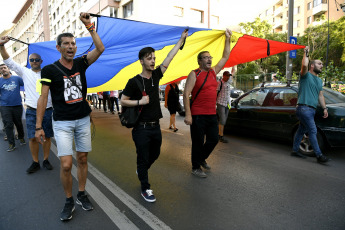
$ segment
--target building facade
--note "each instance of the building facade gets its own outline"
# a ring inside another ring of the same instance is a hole
[[[328,18],[328,3],[329,5],[329,20],[333,21],[338,19],[345,15],[341,8],[340,4],[344,4],[345,0],[294,0],[293,27],[293,35],[298,36],[303,35],[306,28],[324,23]],[[278,0],[277,2],[259,14],[259,18],[262,20],[266,20],[272,25],[273,29],[272,33],[284,33],[288,31],[288,20],[289,0]]]

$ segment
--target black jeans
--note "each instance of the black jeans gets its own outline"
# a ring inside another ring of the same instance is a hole
[[[117,97],[110,97],[110,111],[113,112],[114,112],[114,102],[115,102],[117,110],[117,112],[119,112],[119,108],[118,99]]]
[[[219,139],[218,136],[218,124],[217,115],[192,115],[192,124],[190,128],[191,133],[192,145],[191,157],[192,163],[192,169],[199,169],[202,162],[206,160],[209,156],[217,144]],[[205,140],[205,135],[206,137],[206,143]]]
[[[110,109],[110,96],[108,95],[103,95],[103,108],[106,113],[107,109],[111,110]],[[105,105],[108,104],[108,107]]]
[[[138,125],[132,129],[132,137],[136,147],[137,157],[137,169],[138,177],[141,183],[141,190],[144,191],[150,188],[148,177],[148,170],[155,161],[160,156],[160,150],[162,142],[162,137],[160,125],[158,124],[154,126],[142,125]]]
[[[23,109],[22,105],[18,105],[20,106],[2,106],[1,109],[1,113],[3,121],[5,127],[5,131],[8,139],[9,144],[15,145],[14,132],[14,125],[16,126],[19,140],[24,138],[24,131],[22,121],[22,117]]]

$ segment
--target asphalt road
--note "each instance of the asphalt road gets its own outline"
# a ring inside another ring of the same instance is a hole
[[[7,142],[1,141],[3,135],[0,131],[0,191],[1,195],[0,218],[0,230],[36,229],[151,229],[314,229],[345,230],[345,149],[333,149],[327,152],[333,160],[326,165],[317,164],[315,158],[300,159],[290,156],[291,144],[253,137],[227,135],[228,144],[219,143],[207,162],[212,167],[206,179],[197,178],[191,174],[189,128],[183,124],[183,117],[177,116],[178,132],[174,133],[168,129],[169,116],[167,110],[163,108],[164,117],[161,121],[163,140],[161,155],[149,171],[149,175],[151,186],[157,199],[156,203],[148,203],[140,196],[140,186],[136,173],[136,156],[134,144],[131,138],[131,130],[121,126],[117,115],[113,115],[99,111],[94,111],[95,133],[93,144],[93,150],[89,155],[89,175],[87,185],[87,191],[96,208],[88,213],[77,206],[71,221],[62,223],[58,218],[64,203],[64,195],[59,179],[59,161],[55,155],[56,149],[53,144],[50,160],[54,167],[52,171],[42,170],[30,175],[24,172],[31,162],[28,145],[19,147],[13,152],[7,153]],[[77,194],[77,182],[74,177],[73,193]]]

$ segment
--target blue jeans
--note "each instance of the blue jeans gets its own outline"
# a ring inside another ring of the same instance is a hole
[[[218,124],[217,115],[192,115],[192,124],[190,128],[192,143],[191,157],[192,165],[192,169],[199,169],[202,162],[204,162],[209,156],[217,144],[219,139],[218,134]],[[206,141],[204,140],[206,135]]]
[[[309,139],[309,140],[316,155],[317,156],[323,155],[322,154],[317,141],[317,128],[314,119],[316,110],[312,108],[305,106],[298,106],[296,109],[296,115],[300,122],[294,141],[293,146],[293,150],[294,152],[298,152],[300,143],[302,140],[305,133],[308,133]]]

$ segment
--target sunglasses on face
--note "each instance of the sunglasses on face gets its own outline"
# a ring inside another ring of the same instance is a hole
[[[32,58],[28,60],[31,62],[39,62],[42,60],[39,58]]]

